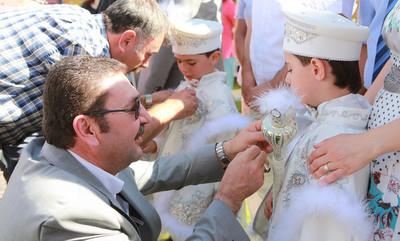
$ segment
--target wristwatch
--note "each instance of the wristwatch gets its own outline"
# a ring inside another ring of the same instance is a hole
[[[152,94],[146,94],[145,96],[144,94],[145,102],[145,107],[148,108],[152,106],[153,102]]]
[[[222,166],[223,169],[225,170],[231,161],[230,159],[226,154],[224,150],[223,145],[225,141],[221,141],[221,142],[216,143],[215,148],[215,152],[218,160]]]

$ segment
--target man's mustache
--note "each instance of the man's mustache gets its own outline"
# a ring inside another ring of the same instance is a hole
[[[136,139],[143,135],[144,131],[144,126],[142,123],[139,128],[138,132],[135,138]]]

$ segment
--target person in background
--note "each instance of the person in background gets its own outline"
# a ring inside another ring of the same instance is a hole
[[[251,23],[252,0],[238,0],[238,2],[236,6],[236,16],[235,14],[236,23],[234,35],[234,42],[235,52],[237,56],[240,65],[243,65],[242,64],[244,60],[244,53],[245,49],[244,48],[246,36],[248,35],[248,29]]]
[[[222,40],[222,57],[224,64],[224,69],[227,74],[227,83],[229,87],[233,87],[234,78],[236,71],[236,58],[233,43],[233,35],[235,24],[235,17],[236,3],[232,0],[223,0],[222,7],[222,23],[223,27]]]
[[[250,28],[251,28],[251,24],[252,4],[253,0],[238,0],[236,7],[236,13],[235,17],[236,21],[234,33],[234,44],[235,52],[239,65],[239,70],[237,78],[238,84],[242,86],[242,75],[243,67],[244,63],[245,51],[247,51],[245,47],[246,40],[250,39],[251,35]],[[243,98],[243,90],[242,92],[242,101],[241,105],[242,109],[241,111],[244,115],[249,113],[249,109]]]
[[[235,23],[235,19],[234,14],[235,16],[236,3],[232,0],[223,0],[222,7],[222,23],[223,27],[222,40],[222,58],[224,59],[228,59],[235,56],[234,52],[233,41],[233,34]]]
[[[362,55],[360,60],[362,68],[364,87],[368,89],[373,83],[389,58],[389,50],[384,42],[381,34],[383,23],[387,15],[397,2],[397,0],[383,0],[381,1],[367,0],[359,2],[358,15],[359,22],[361,25],[368,26],[370,30],[370,34],[366,43],[363,47]]]

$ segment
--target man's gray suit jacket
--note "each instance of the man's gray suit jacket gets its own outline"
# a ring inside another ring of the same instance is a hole
[[[142,195],[170,189],[178,189],[186,185],[219,181],[223,173],[219,164],[215,159],[214,148],[210,145],[200,148],[194,152],[177,155],[151,162],[136,162],[121,172],[119,176],[125,183],[121,193],[130,206],[130,216],[125,214],[120,205],[101,183],[67,151],[48,144],[41,137],[32,141],[24,150],[3,197],[0,201],[0,241],[61,240],[131,240],[156,241],[160,231],[160,218],[152,206],[145,199]],[[194,228],[193,234],[187,240],[233,240],[238,241],[249,240],[244,231],[227,205],[220,201],[213,202]]]

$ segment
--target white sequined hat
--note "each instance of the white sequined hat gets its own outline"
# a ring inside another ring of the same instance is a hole
[[[327,11],[320,11],[308,9],[295,10],[293,9],[285,9],[284,12],[286,17],[284,43],[283,47],[286,52],[302,56],[341,61],[354,61],[359,60],[362,43],[368,38],[368,28],[361,26],[346,18],[335,13]]]
[[[174,24],[174,30],[171,41],[172,43],[172,49],[175,54],[189,55],[196,54],[201,54],[205,53],[221,48],[221,42],[222,26],[219,22],[214,21],[199,19],[194,19],[184,22],[178,22]]]

